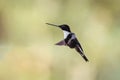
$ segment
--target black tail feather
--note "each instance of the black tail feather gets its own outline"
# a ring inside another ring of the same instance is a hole
[[[89,61],[85,55],[83,56],[82,56],[86,62],[90,62]]]
[[[90,61],[88,59],[84,54],[82,48],[81,50],[79,46],[76,46],[75,48],[77,52],[81,55],[86,62]]]

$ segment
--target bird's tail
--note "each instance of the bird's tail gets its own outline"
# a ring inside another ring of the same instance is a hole
[[[85,55],[83,54],[81,54],[81,55],[86,62],[88,62],[89,61]]]
[[[75,47],[75,48],[77,52],[81,53],[80,54],[87,63],[89,61],[87,57],[85,55],[82,49],[78,46]]]

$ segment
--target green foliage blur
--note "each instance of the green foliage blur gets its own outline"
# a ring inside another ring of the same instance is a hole
[[[0,0],[0,80],[120,80],[120,23],[120,0]],[[67,47],[61,46],[63,47],[55,46],[54,44],[62,39],[63,39],[63,34],[61,30],[55,27],[47,25],[44,23],[62,24],[66,24],[70,25],[72,31],[75,32],[84,50],[85,54],[90,61],[86,63],[78,53],[74,49],[70,49]]]

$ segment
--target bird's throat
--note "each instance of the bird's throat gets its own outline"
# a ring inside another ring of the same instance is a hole
[[[71,33],[67,31],[63,31],[64,35],[64,39],[68,38],[66,37]]]

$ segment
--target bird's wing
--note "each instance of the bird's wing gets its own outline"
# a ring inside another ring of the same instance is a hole
[[[79,42],[78,41],[79,44],[76,44],[76,47],[75,48],[77,52],[81,55],[86,62],[89,61],[85,55],[83,50],[81,46]]]
[[[61,41],[55,44],[56,45],[63,46],[61,45],[66,45],[65,40],[61,40]]]
[[[84,52],[82,47],[78,40],[77,39],[76,37],[75,39],[77,43],[80,48],[81,51]]]

